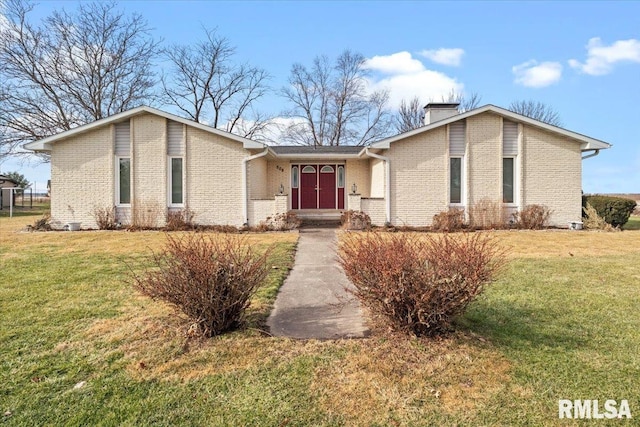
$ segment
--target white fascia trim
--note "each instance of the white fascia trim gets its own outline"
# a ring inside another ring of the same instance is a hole
[[[224,131],[214,128],[210,126],[177,116],[167,112],[146,106],[142,106],[127,111],[116,114],[70,130],[62,132],[34,142],[28,143],[23,146],[26,149],[34,151],[50,151],[52,143],[92,130],[111,123],[118,122],[137,115],[147,113],[155,115],[187,125],[243,144],[243,148],[248,149],[261,149],[267,146],[265,144],[255,141]]]
[[[384,139],[369,145],[373,148],[388,149],[392,143],[442,126],[480,114],[487,112],[492,112],[515,121],[525,123],[551,132],[556,133],[581,142],[581,147],[582,151],[596,149],[603,149],[610,148],[612,144],[571,131],[539,121],[517,113],[490,104],[479,108],[465,112],[401,134]]]
[[[277,154],[272,151],[272,152],[276,158],[285,159],[303,159],[307,160],[312,159],[321,159],[325,161],[329,159],[333,160],[350,159],[356,159],[361,157],[360,153],[352,154],[342,154],[328,153],[316,154],[312,153],[308,154]]]

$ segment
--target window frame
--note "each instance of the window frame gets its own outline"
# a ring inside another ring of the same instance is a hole
[[[465,155],[453,155],[449,157],[449,179],[448,198],[449,206],[454,207],[465,207],[465,200],[466,196],[465,191]],[[451,177],[452,173],[452,162],[450,162],[454,159],[460,159],[460,202],[453,202],[451,197],[452,193],[452,181]]]
[[[126,156],[116,156],[115,179],[115,206],[120,207],[131,207],[132,189],[132,161],[131,156]],[[129,160],[129,203],[122,203],[121,200],[121,160]]]
[[[173,208],[181,208],[185,207],[186,186],[185,183],[185,165],[184,156],[174,155],[176,156],[168,156],[167,171],[167,203],[168,207]],[[173,203],[173,159],[181,159],[181,179],[182,203]]]
[[[336,180],[337,184],[337,188],[345,188],[346,178],[344,165],[339,165],[338,164],[336,174],[337,172]]]
[[[517,155],[504,155],[502,158],[502,172],[501,176],[502,180],[502,200],[503,204],[509,207],[517,207],[518,205],[518,168]],[[506,202],[505,199],[504,189],[505,183],[505,175],[504,160],[507,159],[512,159],[512,184],[513,202]]]
[[[291,188],[294,189],[298,189],[300,184],[300,167],[297,165],[293,165],[291,169]]]

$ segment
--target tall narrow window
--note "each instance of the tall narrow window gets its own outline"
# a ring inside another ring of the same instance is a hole
[[[466,144],[466,121],[458,121],[449,125],[449,145],[450,167],[450,179],[449,204],[463,204],[463,168]]]
[[[292,188],[298,188],[299,184],[299,171],[298,166],[294,166],[292,169]]]
[[[515,183],[514,174],[514,158],[503,158],[503,203],[514,203],[514,181]]]
[[[119,205],[129,205],[131,202],[131,163],[130,158],[119,158],[118,190],[117,200]]]
[[[462,203],[462,158],[458,157],[450,158],[450,204],[458,204]]]
[[[183,159],[178,157],[171,157],[171,172],[170,176],[171,196],[171,205],[183,205]]]
[[[514,204],[516,201],[515,197],[516,189],[516,169],[518,154],[519,127],[517,123],[506,120],[503,121],[503,171],[503,203]]]
[[[344,188],[345,184],[345,177],[344,170],[344,166],[338,166],[338,187],[340,188]]]

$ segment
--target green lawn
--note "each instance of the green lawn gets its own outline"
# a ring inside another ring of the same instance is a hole
[[[640,216],[631,216],[628,222],[623,226],[624,230],[640,230]]]
[[[150,249],[159,247],[164,239],[162,232],[97,232],[17,233],[13,230],[35,218],[0,219],[0,415],[6,425],[378,425],[557,425],[558,399],[628,399],[634,420],[640,417],[640,232],[602,233],[553,231],[547,232],[499,232],[494,235],[510,250],[512,260],[503,274],[458,322],[458,331],[439,340],[407,339],[378,330],[368,339],[352,341],[297,341],[271,337],[261,331],[263,321],[292,260],[296,233],[248,235],[249,242],[259,249],[275,243],[269,282],[253,302],[247,329],[204,342],[185,340],[186,321],[167,307],[137,295],[126,282],[130,266],[139,269]]]

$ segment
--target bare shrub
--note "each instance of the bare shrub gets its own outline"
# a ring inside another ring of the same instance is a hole
[[[521,210],[515,213],[513,216],[516,228],[523,229],[537,230],[545,228],[548,226],[549,221],[552,211],[547,207],[543,205],[532,204],[526,206]]]
[[[117,228],[116,214],[116,210],[114,206],[106,207],[95,206],[90,214],[94,219],[97,225],[100,230],[113,230]]]
[[[505,262],[504,253],[490,236],[481,233],[445,234],[436,236],[426,235],[367,233],[363,234],[345,235],[339,250],[339,258],[346,274],[356,288],[355,293],[360,300],[375,313],[383,315],[394,329],[419,335],[433,336],[447,331],[454,316],[461,314],[465,309],[483,290],[485,285],[493,280]]]
[[[32,225],[27,225],[26,230],[29,231],[52,231],[51,222],[51,217],[49,213],[44,213],[42,217],[35,220]]]
[[[267,271],[266,261],[269,253],[257,254],[244,239],[228,235],[208,236],[198,233],[191,233],[178,237],[169,235],[161,252],[153,255],[152,267],[140,274],[134,276],[134,286],[144,295],[167,302],[187,315],[201,334],[210,337],[238,328],[243,323],[244,313],[249,304],[250,300],[266,277]]]
[[[294,212],[289,212],[285,213],[281,213],[277,214],[273,217],[268,217],[266,221],[262,221],[255,229],[258,231],[285,231],[294,230],[300,227],[302,222]]]
[[[193,221],[195,217],[195,213],[191,209],[187,208],[185,208],[178,210],[169,210],[167,214],[167,219],[165,227],[165,230],[170,231],[183,231],[192,230],[196,228],[196,227]]]
[[[508,221],[507,219],[508,215],[504,206],[501,202],[495,201],[485,198],[474,204],[469,210],[469,224],[471,228],[480,229],[502,229],[507,227]]]
[[[371,220],[368,214],[364,212],[360,211],[349,210],[342,213],[341,218],[341,224],[343,229],[350,230],[367,230],[371,228]]]
[[[587,203],[584,209],[585,215],[583,219],[583,225],[585,229],[590,230],[597,230],[609,232],[617,230],[613,226],[605,221],[605,219],[598,215],[597,211],[591,204]]]
[[[433,216],[432,229],[435,231],[446,232],[463,230],[464,226],[464,210],[459,208],[450,208],[449,210],[441,212]]]
[[[155,202],[144,202],[134,201],[131,210],[131,222],[128,228],[130,230],[146,230],[158,228],[158,221],[161,217],[163,213],[163,209]]]

